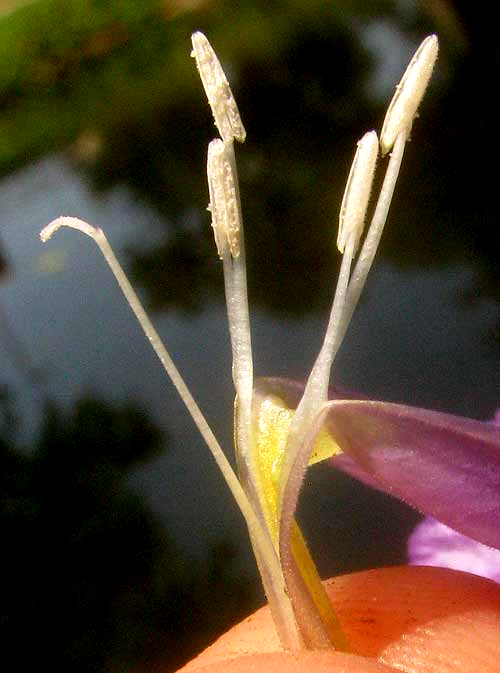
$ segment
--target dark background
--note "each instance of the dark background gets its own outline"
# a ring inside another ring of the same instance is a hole
[[[232,453],[232,389],[221,272],[209,224],[205,170],[206,145],[216,132],[189,52],[191,31],[205,31],[226,67],[247,131],[248,142],[237,148],[248,255],[249,286],[256,374],[305,378],[320,345],[339,260],[335,247],[337,213],[356,142],[368,128],[380,129],[386,105],[413,51],[427,33],[438,32],[441,46],[438,66],[414,127],[383,241],[368,286],[334,367],[334,381],[365,395],[489,419],[498,405],[500,232],[496,210],[498,141],[496,91],[500,55],[491,20],[471,3],[440,0],[423,2],[201,2],[196,3],[42,0],[25,5],[13,2],[0,5],[0,203],[2,282],[0,287],[1,483],[2,576],[0,630],[6,656],[21,670],[48,665],[54,671],[172,670],[263,600],[244,525],[207,450],[131,316],[92,242],[65,230],[44,248],[38,238],[39,229],[63,212],[103,226],[223,446]],[[301,520],[323,576],[404,561],[406,538],[419,515],[323,465],[311,470],[301,503]]]

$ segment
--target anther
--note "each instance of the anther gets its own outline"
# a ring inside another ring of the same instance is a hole
[[[378,152],[378,139],[375,131],[370,131],[365,134],[359,142],[349,174],[340,210],[337,243],[338,250],[343,253],[349,237],[354,236],[353,253],[357,249],[363,230],[365,217],[371,190]]]
[[[438,39],[436,35],[430,35],[423,41],[410,62],[398,86],[387,111],[382,129],[380,141],[382,156],[391,150],[398,135],[404,130],[409,135],[413,121],[428,84],[438,53]]]
[[[192,34],[192,42],[193,50],[191,54],[196,60],[197,66],[217,127],[222,138],[226,143],[235,139],[241,142],[245,142],[246,134],[236,103],[229,84],[221,65],[213,49],[205,35],[199,31]]]

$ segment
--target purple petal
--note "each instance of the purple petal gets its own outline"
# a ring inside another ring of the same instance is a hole
[[[368,486],[381,491],[385,490],[380,483],[375,480],[372,476],[349,456],[345,453],[342,453],[331,458],[332,464],[338,469]]]
[[[500,550],[493,549],[461,534],[436,520],[429,517],[417,525],[408,540],[408,552],[410,565],[427,565],[455,569],[479,575],[500,582]]]
[[[500,410],[491,424],[425,410],[381,402],[370,402],[339,388],[331,388],[330,395],[334,400],[323,413],[334,437],[346,453],[332,459],[333,465],[367,484],[401,499],[426,514],[431,515],[472,538],[490,546],[500,548],[500,429]],[[256,390],[258,395],[274,394],[282,399],[291,409],[298,405],[304,387],[302,383],[280,378],[258,379]]]
[[[328,403],[321,414],[334,439],[357,465],[360,477],[364,473],[382,489],[466,535],[489,546],[500,548],[500,428],[493,424],[390,403],[352,400],[339,400]]]

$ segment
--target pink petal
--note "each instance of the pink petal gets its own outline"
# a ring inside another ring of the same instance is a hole
[[[500,549],[500,427],[492,424],[406,406],[381,402],[338,400],[329,403],[323,412],[324,420],[332,435],[356,466],[350,470],[348,463],[334,460],[334,463],[376,484],[380,488],[475,540]]]
[[[334,400],[327,404],[318,419],[317,427],[326,423],[332,435],[345,453],[332,459],[333,465],[370,485],[394,496],[467,536],[486,545],[500,549],[500,425],[401,405],[358,399],[342,390],[332,388],[331,393]],[[280,397],[291,409],[298,405],[304,387],[302,383],[276,378],[259,380],[256,389],[260,395],[273,394]]]

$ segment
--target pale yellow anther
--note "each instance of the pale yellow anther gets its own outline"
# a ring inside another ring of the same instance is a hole
[[[354,236],[353,253],[357,249],[363,230],[366,212],[370,195],[378,152],[379,145],[376,131],[371,131],[366,133],[358,143],[354,159],[349,174],[340,210],[337,243],[338,250],[343,254],[348,238]]]
[[[382,156],[391,150],[398,135],[403,132],[409,135],[413,121],[431,76],[438,52],[438,39],[436,35],[430,35],[423,41],[410,62],[398,86],[386,114],[380,138]]]
[[[219,256],[222,259],[228,245],[232,257],[237,258],[240,254],[240,236],[241,224],[238,197],[233,166],[229,155],[230,151],[223,141],[218,138],[209,143],[207,162],[207,171],[210,200],[209,209],[211,213],[215,240]]]
[[[240,114],[229,84],[221,65],[213,49],[205,35],[199,31],[192,34],[192,42],[193,50],[191,55],[195,58],[197,66],[217,127],[222,138],[226,143],[235,139],[243,143],[246,137],[246,132],[241,120]]]
[[[223,173],[222,165],[223,161],[224,145],[223,141],[219,139],[215,139],[210,142],[208,147],[207,164],[207,171],[210,203],[208,209],[211,213],[211,222],[218,254],[222,260],[226,246],[226,238],[223,231],[224,221],[223,182],[220,177]]]

